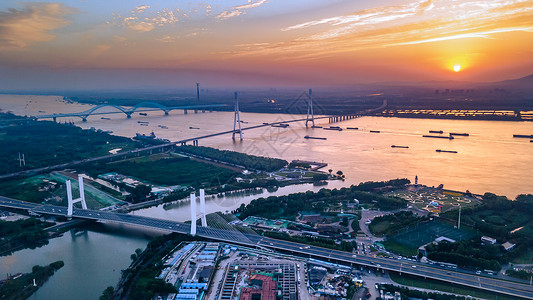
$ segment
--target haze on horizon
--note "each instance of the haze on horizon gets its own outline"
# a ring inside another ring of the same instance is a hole
[[[389,0],[367,1],[341,0],[258,0],[152,1],[84,0],[40,1],[3,0],[0,5],[0,90],[71,89],[192,86],[196,81],[211,86],[247,86],[348,85],[387,81],[412,81],[445,80],[485,82],[518,78],[533,73],[533,0]]]

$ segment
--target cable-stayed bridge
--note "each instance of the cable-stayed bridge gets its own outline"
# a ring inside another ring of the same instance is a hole
[[[533,286],[520,282],[504,280],[491,276],[480,276],[471,272],[441,267],[415,262],[359,255],[353,253],[329,249],[255,235],[198,225],[196,235],[208,239],[251,247],[266,248],[290,253],[312,258],[355,266],[363,266],[406,274],[443,281],[473,288],[506,294],[522,298],[533,299]],[[92,220],[102,222],[109,222],[142,227],[169,232],[184,234],[190,234],[191,225],[180,222],[119,213],[108,211],[87,210],[73,208],[72,217],[78,219]],[[68,213],[68,208],[59,206],[35,204],[8,198],[0,196],[0,207],[25,210],[33,214],[42,214],[67,217]]]

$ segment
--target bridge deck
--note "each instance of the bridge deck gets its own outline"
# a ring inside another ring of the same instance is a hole
[[[408,262],[391,259],[373,257],[362,255],[356,255],[352,253],[329,249],[270,238],[257,235],[245,234],[221,229],[198,226],[197,235],[209,239],[252,247],[265,247],[277,250],[285,251],[319,259],[371,267],[445,281],[465,286],[526,298],[533,299],[533,286],[521,283],[489,277],[475,275],[464,271],[441,268],[416,262]],[[72,216],[76,218],[109,222],[113,222],[184,234],[189,234],[191,225],[179,222],[105,211],[75,209]],[[64,207],[49,205],[41,205],[3,197],[0,196],[0,207],[6,207],[30,211],[34,213],[61,216],[66,216],[68,210]]]

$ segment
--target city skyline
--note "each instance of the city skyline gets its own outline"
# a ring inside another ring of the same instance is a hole
[[[411,1],[387,0],[367,2],[363,1],[309,1],[297,0],[286,2],[259,0],[189,2],[157,1],[132,1],[127,4],[117,1],[53,1],[31,2],[7,0],[0,3],[0,67],[3,90],[24,89],[70,89],[186,86],[198,81],[214,86],[249,86],[348,85],[390,81],[424,81],[428,80],[490,82],[529,76],[533,66],[533,2],[524,0],[494,1],[459,0],[455,1],[433,0]]]

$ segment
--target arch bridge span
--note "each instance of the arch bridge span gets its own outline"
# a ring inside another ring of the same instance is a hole
[[[131,107],[122,106],[111,104],[101,104],[81,112],[69,113],[65,113],[42,115],[33,116],[34,119],[52,119],[56,122],[57,118],[68,117],[79,117],[85,122],[90,115],[102,115],[124,113],[127,118],[131,118],[132,114],[136,112],[163,111],[166,115],[173,110],[184,110],[185,115],[190,110],[202,110],[203,113],[206,110],[211,110],[214,108],[228,106],[224,104],[195,105],[170,107],[154,102],[146,101],[137,104]],[[112,111],[100,111],[103,109],[109,107],[115,109]]]

